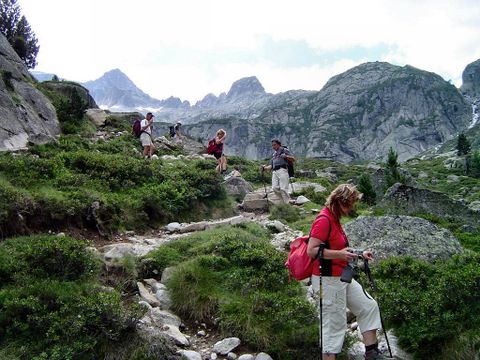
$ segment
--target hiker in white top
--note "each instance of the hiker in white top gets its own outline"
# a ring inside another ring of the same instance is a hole
[[[152,132],[154,117],[153,113],[146,113],[146,118],[141,121],[141,133],[140,138],[142,145],[144,149],[143,154],[145,158],[149,158],[153,155],[155,148],[152,139]]]

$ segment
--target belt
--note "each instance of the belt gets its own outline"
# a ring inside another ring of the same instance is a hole
[[[287,166],[285,165],[279,165],[281,166],[277,166],[273,168],[273,172],[274,171],[278,170],[282,168],[284,169],[287,169]]]

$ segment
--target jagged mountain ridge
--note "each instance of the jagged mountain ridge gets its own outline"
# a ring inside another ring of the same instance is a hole
[[[239,115],[232,112],[220,113],[215,107],[209,117],[204,109],[200,115],[191,112],[186,120],[193,124],[186,126],[185,131],[196,138],[209,138],[219,126],[225,128],[229,136],[226,146],[228,153],[256,159],[264,158],[270,155],[270,138],[279,137],[299,156],[327,158],[345,162],[360,161],[372,159],[384,159],[390,145],[397,150],[400,160],[405,160],[448,139],[468,125],[471,118],[470,106],[458,90],[438,75],[409,66],[402,67],[380,62],[373,62],[360,65],[334,77],[318,92],[288,92],[271,96],[259,97],[256,103],[250,103],[248,114],[244,112]]]
[[[160,100],[153,98],[141,90],[119,69],[115,69],[107,72],[97,80],[89,81],[83,84],[90,92],[92,96],[100,107],[120,111],[134,111],[148,109],[152,110],[157,109],[157,111],[162,108],[177,108],[188,107],[191,105],[186,101],[182,102],[180,99],[172,96],[164,100]]]

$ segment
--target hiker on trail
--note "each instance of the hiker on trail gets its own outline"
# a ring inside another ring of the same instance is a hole
[[[216,133],[216,135],[214,139],[215,145],[215,149],[213,153],[214,156],[217,160],[217,164],[216,171],[219,173],[225,173],[227,168],[227,160],[224,154],[223,153],[223,148],[226,137],[226,131],[223,129],[219,129]]]
[[[146,114],[146,118],[142,120],[140,125],[141,127],[141,131],[140,140],[142,145],[144,149],[143,154],[145,158],[149,158],[153,155],[155,148],[152,138],[152,131],[153,127],[154,115],[150,112]]]
[[[350,283],[341,281],[342,273],[347,266],[348,261],[356,259],[359,255],[350,252],[348,240],[339,220],[351,212],[356,202],[360,200],[363,194],[358,191],[354,185],[348,184],[341,184],[334,190],[330,194],[326,201],[325,206],[315,220],[312,225],[307,252],[310,257],[315,259],[312,278],[312,286],[318,295],[319,285],[322,284],[322,296],[320,300],[322,339],[323,360],[334,360],[342,350],[347,322],[346,317],[346,308],[350,309],[357,319],[359,329],[362,334],[366,350],[364,359],[388,359],[378,351],[377,330],[382,327],[379,308],[377,303],[362,287],[354,278]],[[362,254],[363,258],[367,260],[373,260],[373,253],[366,249]]]
[[[274,152],[270,161],[269,165],[262,165],[262,171],[267,170],[272,170],[272,188],[279,198],[285,203],[289,203],[290,199],[288,191],[289,186],[288,161],[287,159],[293,159],[293,157],[289,150],[285,147],[281,145],[281,142],[277,139],[273,139],[271,142]]]

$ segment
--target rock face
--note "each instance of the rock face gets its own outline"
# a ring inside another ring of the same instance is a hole
[[[365,217],[361,216],[355,220],[346,224],[344,228],[349,240],[350,246],[361,249],[373,249],[376,259],[380,260],[388,258],[392,256],[400,256],[405,255],[429,261],[448,258],[455,254],[463,252],[463,248],[455,237],[448,230],[440,228],[434,224],[424,219],[406,216],[397,216]]]
[[[0,33],[0,67],[1,71],[0,86],[0,150],[15,150],[23,148],[30,142],[35,143],[43,143],[55,140],[56,136],[60,134],[60,128],[54,107],[44,95],[33,86],[34,81],[25,65],[12,48],[4,36]]]
[[[384,197],[378,206],[385,209],[389,213],[400,213],[408,215],[421,214],[430,214],[445,219],[451,219],[470,226],[474,228],[478,228],[480,221],[480,211],[476,211],[469,208],[460,202],[452,200],[445,194],[438,192],[425,189],[421,189],[401,184],[395,184],[387,191]]]
[[[66,81],[45,81],[41,83],[41,87],[61,94],[70,99],[75,91],[80,97],[83,103],[87,105],[88,108],[93,109],[97,109],[98,107],[95,101],[86,88],[79,84],[74,82]]]
[[[480,59],[469,64],[465,69],[462,74],[462,82],[461,91],[465,94],[473,98],[480,98]]]
[[[244,110],[240,109],[241,105],[231,108],[217,106],[199,113],[191,112],[184,117],[189,124],[183,130],[194,137],[208,138],[220,127],[226,129],[228,136],[226,146],[226,153],[258,159],[270,156],[270,139],[277,136],[298,156],[329,158],[344,162],[372,159],[384,159],[390,146],[394,147],[402,161],[444,141],[460,130],[466,128],[471,121],[471,107],[456,88],[435,74],[408,66],[400,67],[385,63],[374,62],[360,65],[330,79],[320,92],[303,92],[293,91],[275,95],[258,95],[255,102],[250,102],[250,106]]]

